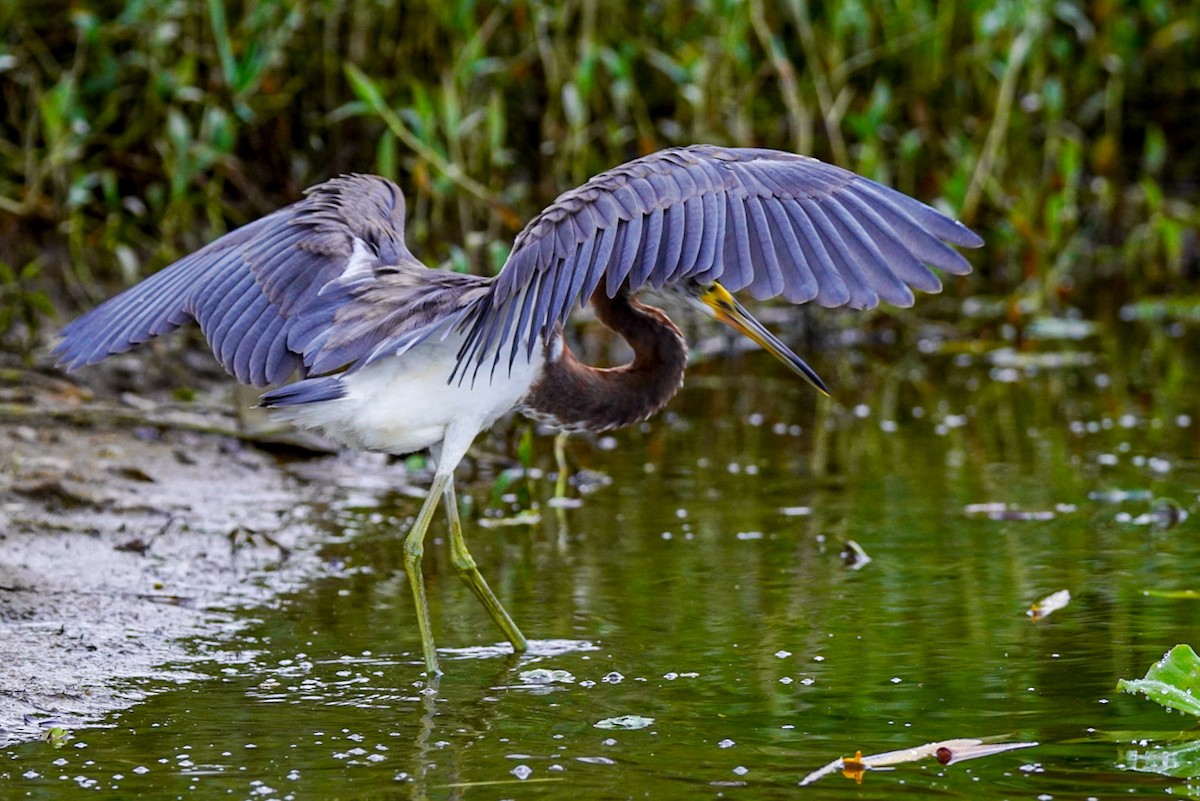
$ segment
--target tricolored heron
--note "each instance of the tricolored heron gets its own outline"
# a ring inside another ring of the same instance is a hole
[[[66,325],[53,351],[68,370],[90,365],[195,319],[223,367],[240,381],[262,387],[299,375],[299,381],[263,393],[260,404],[302,427],[314,428],[351,447],[401,454],[429,449],[436,468],[429,493],[404,542],[404,563],[414,596],[425,664],[431,675],[439,672],[421,569],[423,540],[440,498],[449,520],[452,562],[518,652],[528,642],[483,579],[464,541],[452,476],[476,435],[513,409],[565,431],[606,431],[646,419],[661,409],[681,386],[688,351],[683,336],[666,314],[635,297],[643,288],[670,292],[757,342],[823,393],[825,385],[805,363],[734,300],[729,292],[746,289],[751,296],[867,309],[882,301],[909,307],[915,289],[936,293],[942,286],[927,264],[957,276],[969,272],[969,263],[947,244],[977,248],[983,241],[970,230],[919,201],[848,171],[804,156],[779,151],[698,145],[664,150],[618,166],[559,196],[518,234],[502,271],[491,279],[428,269],[409,252],[404,240],[405,203],[400,188],[378,176],[346,175],[315,186],[299,201],[217,239]],[[627,340],[635,356],[628,365],[603,370],[582,364],[567,347],[562,328],[573,307],[591,301],[599,321]]]

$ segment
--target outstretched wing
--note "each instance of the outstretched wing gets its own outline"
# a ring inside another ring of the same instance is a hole
[[[384,340],[403,341],[442,319],[437,310],[471,299],[481,280],[433,272],[415,260],[403,242],[404,202],[400,188],[377,176],[345,175],[310,189],[305,199],[236,230],[176,262],[65,326],[53,351],[68,370],[92,364],[195,319],[222,365],[240,381],[260,386],[281,381],[298,369],[302,375],[323,373],[368,357]]]
[[[720,281],[730,292],[744,289],[759,300],[781,295],[793,304],[814,301],[826,307],[874,308],[881,300],[903,307],[914,303],[913,289],[937,293],[942,284],[926,264],[956,275],[969,273],[971,265],[949,245],[979,247],[983,240],[964,226],[916,200],[849,171],[807,157],[779,151],[699,145],[660,151],[597,175],[582,186],[565,193],[523,229],[489,295],[473,319],[459,364],[479,370],[489,358],[493,371],[505,354],[510,364],[523,340],[529,348],[564,322],[574,304],[584,304],[601,285],[610,298],[624,285],[631,291],[686,281]]]

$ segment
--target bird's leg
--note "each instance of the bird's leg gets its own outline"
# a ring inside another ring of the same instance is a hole
[[[555,488],[555,498],[565,498],[568,484],[568,467],[566,455],[566,447],[568,432],[562,431],[555,436],[554,443],[554,452],[558,473]]]
[[[438,471],[435,475],[428,494],[409,533],[404,540],[404,565],[413,592],[424,659],[428,673],[432,676],[441,674],[434,645],[430,614],[421,567],[423,552],[423,541],[439,499],[448,486],[452,488],[452,474]]]
[[[459,575],[471,589],[513,646],[515,652],[525,652],[529,647],[526,639],[490,588],[480,572],[474,559],[468,550],[463,533],[454,486],[452,481],[444,488],[444,502],[450,527],[451,560]]]

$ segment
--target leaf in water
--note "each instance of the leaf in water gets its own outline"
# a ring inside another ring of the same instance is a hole
[[[604,719],[594,724],[594,728],[609,729],[614,729],[635,730],[645,728],[653,724],[655,719],[638,715],[624,715],[616,717]]]
[[[1116,688],[1129,693],[1142,693],[1160,705],[1200,716],[1200,658],[1188,644],[1179,644],[1148,670],[1144,678],[1135,680],[1120,679]]]
[[[1200,741],[1191,741],[1166,745],[1155,745],[1142,748],[1129,750],[1124,753],[1123,762],[1119,767],[1136,772],[1152,773],[1180,778],[1189,778],[1200,777]]]
[[[1047,596],[1033,605],[1026,613],[1032,620],[1039,620],[1044,618],[1054,612],[1067,606],[1071,599],[1070,591],[1063,589]]]
[[[933,757],[943,765],[997,754],[1012,750],[1037,746],[1036,742],[1002,743],[994,739],[958,738],[928,743],[915,747],[865,756],[858,750],[854,757],[840,758],[805,776],[799,784],[804,787],[825,776],[840,771],[843,775],[860,783],[865,772],[872,769],[882,769]]]

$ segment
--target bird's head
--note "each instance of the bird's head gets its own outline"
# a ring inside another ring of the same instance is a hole
[[[829,396],[829,390],[815,371],[756,319],[718,282],[704,283],[693,282],[677,288],[690,306],[725,324],[757,343],[824,395]]]

